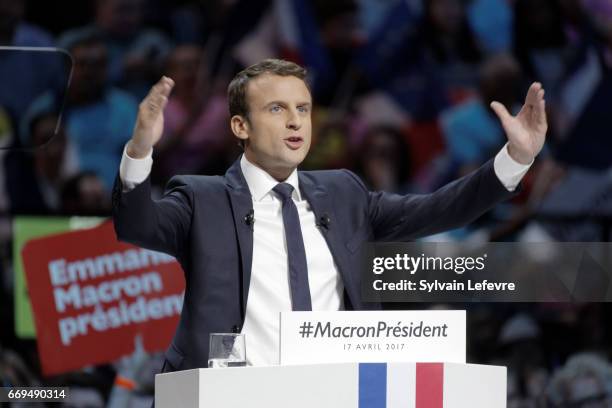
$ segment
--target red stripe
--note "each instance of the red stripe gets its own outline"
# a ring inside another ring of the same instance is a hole
[[[415,408],[443,408],[443,380],[444,372],[443,363],[416,363],[416,403]]]

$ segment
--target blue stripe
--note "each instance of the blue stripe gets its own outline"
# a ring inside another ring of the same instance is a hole
[[[386,363],[359,363],[359,408],[386,408],[387,369]]]

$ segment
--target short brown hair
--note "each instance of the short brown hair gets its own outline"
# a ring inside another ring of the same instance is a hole
[[[247,101],[246,89],[249,81],[254,78],[263,74],[270,74],[282,76],[294,76],[304,81],[307,87],[306,77],[307,73],[306,69],[299,65],[289,61],[277,59],[265,59],[241,71],[233,78],[228,87],[229,112],[231,117],[235,115],[239,115],[248,118],[249,109]]]

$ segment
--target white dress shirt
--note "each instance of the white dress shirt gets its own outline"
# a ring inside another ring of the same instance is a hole
[[[254,210],[253,253],[251,275],[245,320],[242,330],[246,338],[247,361],[248,365],[277,365],[279,361],[279,311],[291,311],[291,304],[288,271],[287,249],[282,216],[282,202],[272,190],[279,182],[262,169],[251,163],[243,155],[240,161],[240,165],[252,197]],[[315,216],[306,200],[302,198],[296,169],[286,181],[294,187],[293,199],[298,211],[306,254],[309,284],[313,310],[330,311],[343,309],[343,283],[326,242],[316,224]],[[510,191],[514,190],[530,166],[517,163],[509,156],[506,145],[494,158],[494,171],[504,186]],[[124,191],[129,191],[148,177],[152,166],[151,153],[143,159],[134,159],[129,157],[124,149],[120,170],[120,177],[124,186]]]
[[[279,311],[292,311],[289,282],[287,249],[282,214],[282,202],[272,190],[279,182],[263,170],[248,161],[243,154],[240,162],[241,168],[252,196],[255,221],[253,235],[253,254],[251,275],[245,320],[242,331],[246,334],[248,363],[254,365],[273,365],[279,363]],[[316,218],[307,201],[301,197],[297,172],[295,169],[285,182],[294,186],[292,198],[297,208],[306,255],[309,285],[313,310],[340,310],[343,306],[343,295],[344,287],[331,253],[323,236],[316,224]]]

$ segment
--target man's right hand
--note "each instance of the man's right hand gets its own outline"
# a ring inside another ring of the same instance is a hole
[[[143,158],[147,156],[154,145],[158,142],[162,135],[164,122],[163,112],[166,105],[171,91],[174,85],[174,81],[170,78],[163,76],[151,89],[149,93],[140,104],[136,123],[132,137],[127,146],[127,153],[129,157],[137,159]]]

